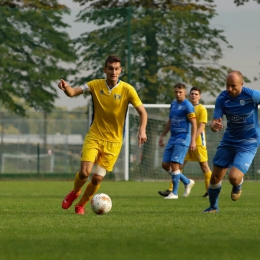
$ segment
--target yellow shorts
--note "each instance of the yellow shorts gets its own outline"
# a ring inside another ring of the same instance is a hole
[[[81,161],[89,161],[99,165],[105,169],[109,172],[113,170],[114,165],[120,153],[122,145],[122,142],[110,142],[102,140],[100,140],[97,138],[87,134],[84,140],[84,142],[82,152]]]
[[[199,145],[197,146],[195,151],[190,151],[189,149],[186,155],[185,160],[185,161],[189,161],[204,162],[208,161],[208,157],[207,148],[205,146]]]

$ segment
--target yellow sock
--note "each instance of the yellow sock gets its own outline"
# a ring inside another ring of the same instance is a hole
[[[173,184],[171,180],[170,185],[168,190],[172,191],[173,189]]]
[[[82,186],[84,185],[87,179],[88,178],[82,179],[84,180],[80,179],[79,174],[79,172],[77,172],[75,176],[74,183],[74,192],[78,195],[81,191]]]
[[[208,191],[210,180],[212,172],[210,171],[211,172],[204,173],[204,179],[205,183],[206,191]]]
[[[96,185],[92,185],[94,184],[90,181],[90,182],[87,186],[85,191],[82,197],[78,203],[77,204],[77,205],[81,205],[85,206],[86,203],[90,200],[91,200],[91,199],[98,190],[100,186],[100,184]]]

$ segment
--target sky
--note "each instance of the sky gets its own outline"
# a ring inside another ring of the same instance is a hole
[[[224,35],[233,49],[223,48],[223,57],[218,63],[239,71],[250,79],[253,83],[246,83],[245,86],[255,89],[260,90],[260,80],[254,81],[255,76],[260,76],[260,35],[259,31],[260,25],[260,5],[251,0],[243,6],[236,7],[232,0],[215,0],[216,10],[218,14],[211,22],[211,26],[215,28],[224,30],[223,36]],[[77,3],[73,3],[72,0],[60,0],[59,2],[68,6],[72,10],[71,15],[64,18],[66,22],[72,25],[68,32],[72,38],[79,36],[81,32],[91,31],[95,27],[91,24],[77,23],[73,22],[75,15],[79,12],[80,7]],[[62,91],[58,90],[59,98],[56,98],[55,105],[65,107],[69,110],[79,106],[86,106],[87,101],[82,95],[70,100]],[[202,97],[206,103],[212,101],[212,97],[207,96]],[[223,90],[224,88],[225,82],[223,82]]]

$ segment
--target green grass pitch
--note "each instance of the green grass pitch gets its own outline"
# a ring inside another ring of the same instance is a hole
[[[111,197],[113,204],[112,210],[106,215],[95,215],[87,204],[85,215],[75,215],[73,206],[66,211],[61,208],[62,199],[72,189],[73,181],[0,181],[0,260],[7,260],[84,260],[158,260],[176,259],[195,260],[245,260],[260,259],[260,183],[244,181],[242,197],[234,203],[230,198],[231,185],[227,182],[223,182],[220,198],[220,212],[216,214],[206,214],[201,211],[209,206],[208,199],[202,198],[205,190],[203,181],[197,181],[188,199],[182,198],[183,186],[179,185],[179,200],[165,200],[158,194],[158,190],[165,190],[168,186],[168,182],[103,182],[99,191],[107,194]]]

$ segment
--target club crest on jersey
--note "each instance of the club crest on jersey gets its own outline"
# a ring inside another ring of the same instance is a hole
[[[245,105],[245,100],[240,100],[240,105],[243,106]]]
[[[115,94],[114,97],[114,99],[119,100],[121,99],[121,95]]]
[[[100,94],[103,95],[104,93],[104,91],[102,90],[100,90]]]

